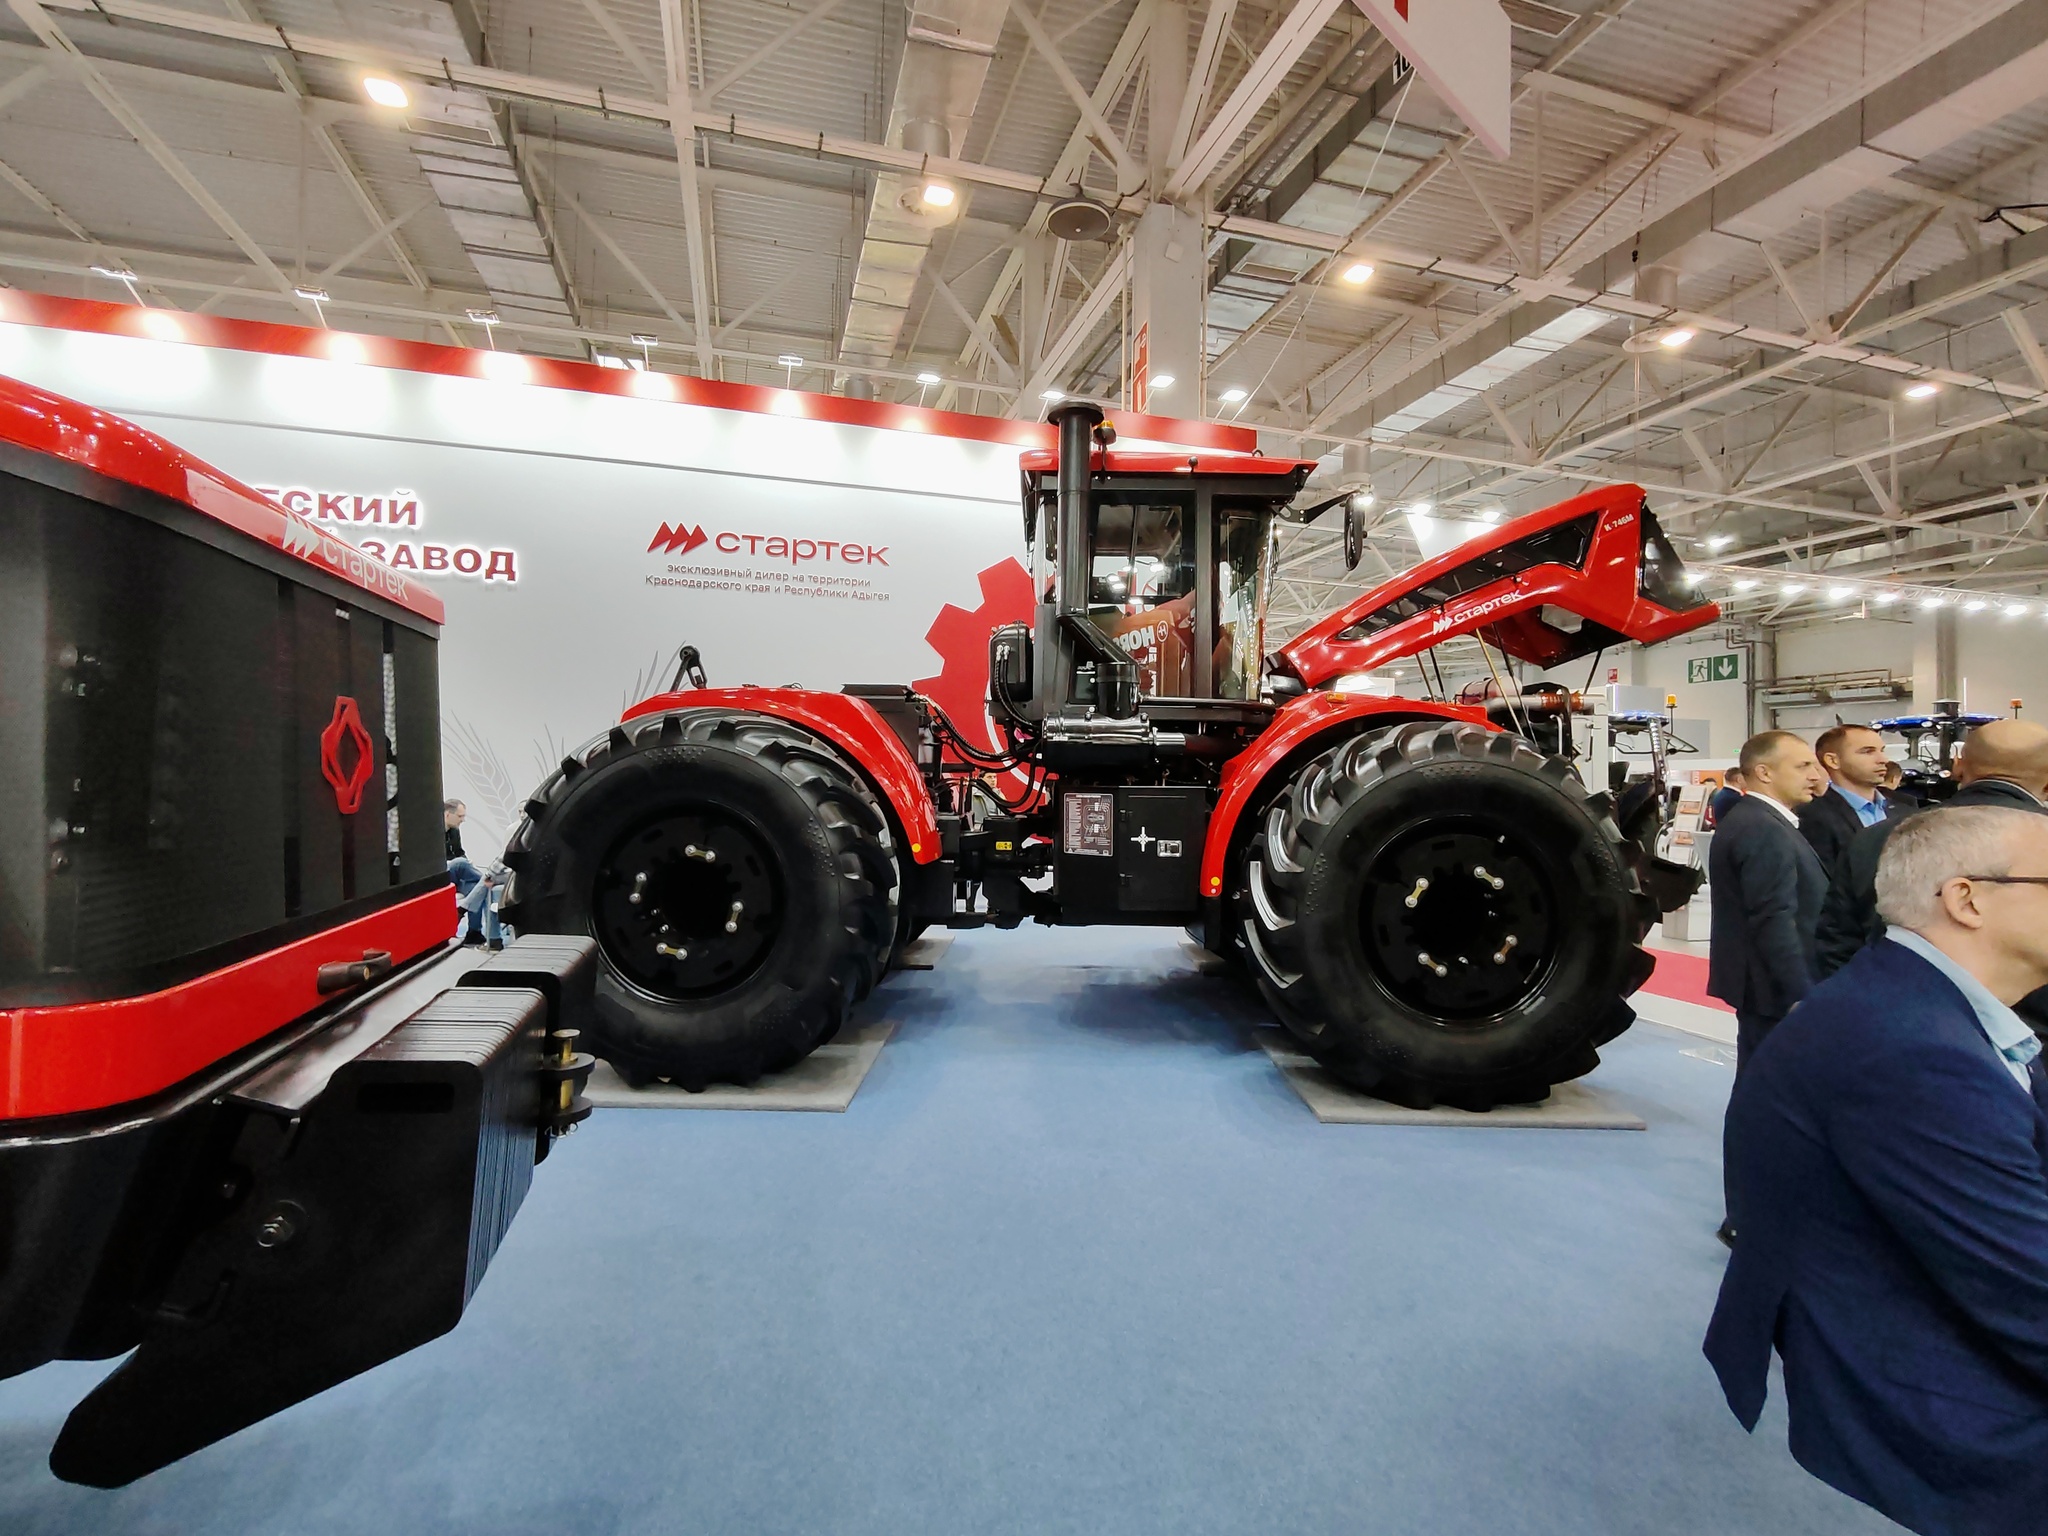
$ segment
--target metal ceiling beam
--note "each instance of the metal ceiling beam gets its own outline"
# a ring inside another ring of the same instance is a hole
[[[692,295],[693,342],[701,376],[712,377],[714,362],[713,330],[717,321],[711,306],[711,259],[700,192],[687,57],[688,44],[679,0],[659,0],[666,75],[668,119],[676,149]]]
[[[663,88],[662,76],[645,54],[623,29],[604,0],[581,0],[586,11],[611,42],[623,61],[651,87],[659,91]]]
[[[9,0],[10,7],[47,47],[68,61],[94,97],[279,291],[290,296],[295,285],[225,207],[204,187],[169,146],[117,91],[96,64],[76,46],[38,0]],[[294,298],[295,307],[317,319],[317,309],[306,301]]]
[[[1137,72],[1144,55],[1153,13],[1152,0],[1138,0],[1090,98],[1100,113],[1111,112]],[[1002,315],[1023,276],[1025,264],[1023,242],[1009,255],[978,315],[958,359],[963,366],[971,364],[977,351],[988,345],[988,354],[1006,369],[1009,363],[990,342],[998,316]],[[1079,185],[1090,150],[1085,121],[1076,125],[1043,184],[1052,190]],[[1043,234],[1051,204],[1041,200],[1034,208],[1022,232],[1025,242]]]
[[[1026,0],[1007,0],[1008,7],[1034,49],[1047,63],[1064,92],[1076,106],[1094,144],[1116,167],[1119,198],[1127,191],[1137,191],[1144,181],[1144,169],[1136,164],[1124,142],[1097,107],[1090,92],[1083,87]]]
[[[930,157],[886,145],[744,115],[628,95],[536,75],[242,22],[147,0],[23,0],[52,9],[144,23],[174,32],[237,43],[266,51],[292,52],[408,76],[427,84],[469,88],[500,101],[541,104],[672,128],[678,120],[692,131],[912,173],[924,173],[1035,194],[1044,190],[1047,179],[1005,168],[953,158]]]
[[[708,103],[717,99],[738,82],[818,22],[824,20],[838,9],[843,0],[818,0],[817,4],[797,18],[726,71],[707,84],[701,94],[701,99]]]
[[[332,124],[302,111],[302,118],[340,178],[349,195],[373,230],[385,230],[383,241],[401,272],[416,289],[426,292],[431,286],[398,233],[398,223],[389,223],[389,216],[344,145],[340,141]],[[265,62],[286,95],[302,107],[313,100],[312,94],[295,61],[286,56],[270,55]],[[243,20],[253,22],[259,19],[248,0],[223,0],[229,11]]]
[[[695,338],[704,328],[693,320],[685,318],[617,241],[599,219],[588,211],[577,197],[549,172],[541,170],[541,158],[529,156],[529,165],[549,183],[554,193],[580,220],[596,240],[681,332]]]
[[[1071,362],[1109,314],[1124,285],[1131,258],[1129,243],[1123,244],[1105,266],[1092,291],[1085,297],[1060,332],[1045,348],[1037,368],[1018,393],[1012,415],[1036,410],[1045,391],[1058,386]]]
[[[1179,201],[1203,186],[1304,54],[1312,47],[1328,21],[1346,0],[1295,0],[1213,119],[1199,132],[1162,192],[1167,201]]]

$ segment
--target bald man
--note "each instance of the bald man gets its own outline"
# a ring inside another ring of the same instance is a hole
[[[1964,741],[1954,765],[1960,789],[1947,805],[2016,808],[2048,815],[2048,724],[2004,718],[1978,727]],[[1896,818],[1857,832],[1845,849],[1821,911],[1815,942],[1822,977],[1837,971],[1868,943],[1883,936],[1885,925],[1877,913],[1875,885],[1877,865],[1888,838],[1900,823]],[[2048,998],[2038,992],[2022,1000],[2016,1009],[2037,1031],[2048,1035]]]

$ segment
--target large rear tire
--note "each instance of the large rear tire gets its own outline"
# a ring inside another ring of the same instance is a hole
[[[1349,740],[1308,763],[1268,812],[1246,860],[1240,934],[1258,986],[1289,1031],[1333,1074],[1381,1096],[1421,1107],[1441,1102],[1472,1109],[1537,1100],[1598,1064],[1598,1048],[1634,1022],[1625,998],[1647,977],[1652,961],[1639,945],[1655,915],[1604,796],[1590,796],[1565,760],[1540,754],[1525,739],[1469,723],[1417,722]]]
[[[834,1036],[849,1009],[881,979],[896,941],[899,876],[888,818],[858,773],[828,744],[796,727],[762,716],[719,711],[668,715],[617,728],[567,759],[529,802],[504,859],[514,873],[501,915],[523,931],[592,935],[601,954],[592,1047],[632,1082],[664,1077],[693,1091],[717,1082],[745,1084],[791,1065]]]

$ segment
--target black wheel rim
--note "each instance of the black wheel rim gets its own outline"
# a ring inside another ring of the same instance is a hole
[[[686,1001],[712,996],[737,986],[760,968],[780,931],[785,913],[781,870],[756,827],[723,807],[692,807],[665,811],[638,824],[615,843],[596,874],[592,931],[613,970],[632,987],[658,1000]]]
[[[1414,1011],[1451,1024],[1479,1024],[1511,1012],[1541,988],[1552,967],[1559,917],[1552,880],[1535,844],[1519,829],[1482,819],[1431,819],[1388,840],[1368,863],[1360,928],[1369,968],[1391,996]]]

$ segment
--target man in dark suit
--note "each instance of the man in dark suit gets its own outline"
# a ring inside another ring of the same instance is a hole
[[[1752,1430],[1764,1404],[1773,1344],[1784,1362],[1791,1453],[1814,1475],[1924,1536],[2031,1536],[2048,1526],[2048,1082],[2037,1042],[2010,1004],[2048,982],[2048,819],[2011,808],[1941,808],[1906,821],[1886,844],[1876,883],[1888,934],[1815,989],[1773,1032],[1734,1087],[1724,1144],[1739,1234],[1704,1345],[1732,1410]]]
[[[1825,785],[1812,750],[1793,732],[1770,731],[1753,736],[1741,749],[1740,765],[1747,793],[1720,818],[1709,853],[1710,929],[1708,993],[1730,1004],[1736,1012],[1738,1075],[1769,1029],[1798,1003],[1815,981],[1814,931],[1827,886],[1825,871],[1812,849],[1798,833],[1797,811]]]
[[[1992,805],[2048,814],[2048,725],[2014,719],[1992,721],[1970,732],[1956,756],[1954,770],[1960,789],[1946,804],[1951,806]],[[1816,949],[1821,976],[1830,975],[1848,962],[1856,952],[1882,935],[1884,924],[1877,911],[1875,880],[1882,849],[1902,820],[1895,816],[1854,835],[1833,872],[1816,931]]]
[[[1709,828],[1718,828],[1720,817],[1744,796],[1740,767],[1732,767],[1725,772],[1722,785],[1713,792],[1708,801],[1706,821]]]
[[[1831,879],[1840,855],[1859,830],[1885,821],[1890,804],[1881,787],[1891,767],[1879,733],[1863,725],[1838,725],[1820,734],[1813,751],[1828,780],[1822,791],[1798,811],[1799,828],[1819,858],[1823,870]]]

